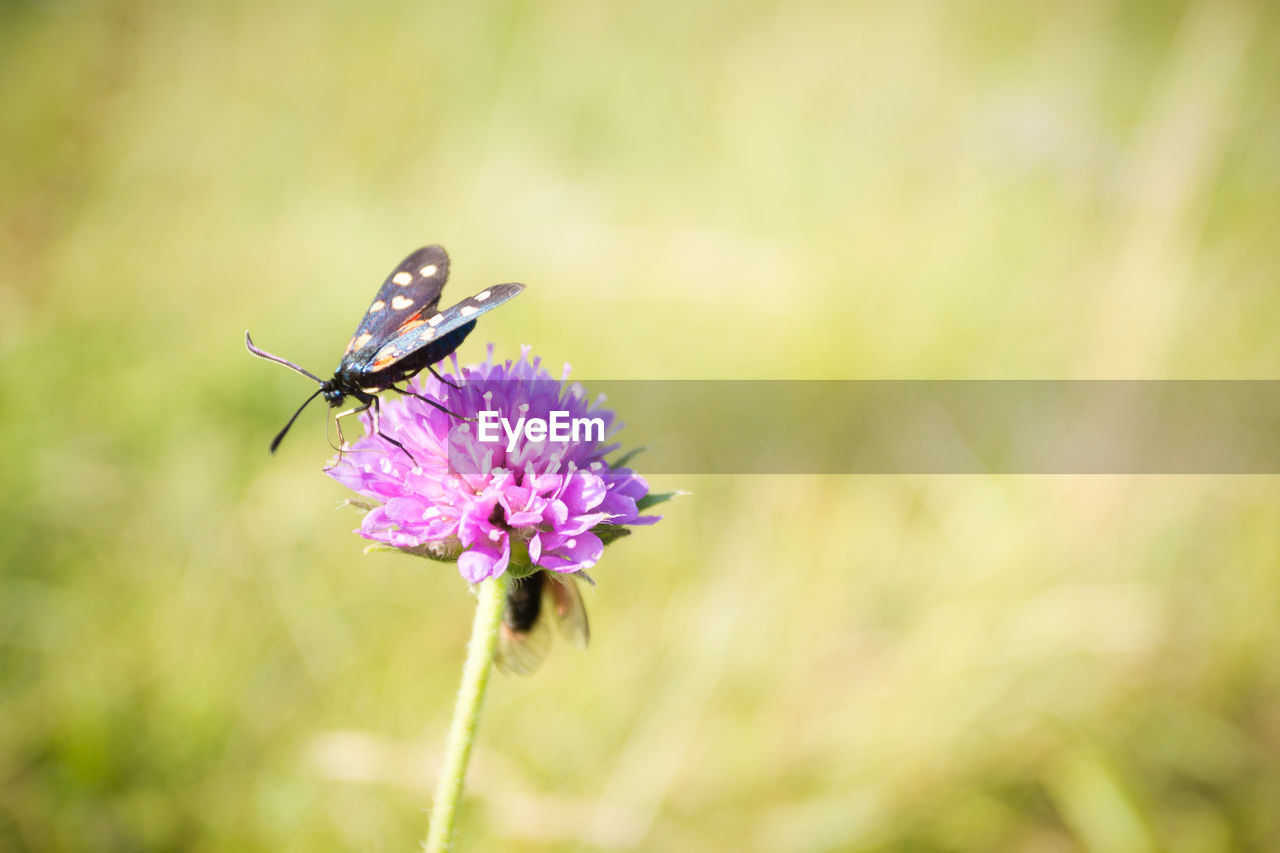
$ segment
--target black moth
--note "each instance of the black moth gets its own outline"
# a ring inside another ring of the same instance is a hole
[[[297,418],[310,402],[320,395],[335,409],[349,396],[361,404],[337,417],[372,409],[373,431],[412,457],[401,443],[379,431],[379,392],[389,390],[415,396],[443,410],[439,403],[397,386],[426,368],[442,382],[446,382],[432,366],[454,352],[473,329],[478,316],[512,299],[524,289],[523,283],[497,284],[443,311],[437,310],[449,268],[449,257],[442,247],[434,245],[418,249],[403,260],[385,280],[350,341],[331,380],[323,380],[298,365],[257,348],[246,330],[245,343],[251,354],[283,365],[315,381],[320,387],[299,408],[270,443],[270,450],[273,454]]]

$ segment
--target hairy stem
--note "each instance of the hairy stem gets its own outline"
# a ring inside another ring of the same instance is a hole
[[[482,582],[477,589],[477,606],[466,660],[447,739],[442,768],[433,802],[428,833],[424,848],[427,853],[442,853],[449,849],[458,805],[483,700],[497,646],[497,633],[504,607],[507,579],[505,575]]]

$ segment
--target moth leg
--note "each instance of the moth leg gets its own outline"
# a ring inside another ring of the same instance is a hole
[[[450,410],[442,404],[432,399],[417,393],[407,388],[400,388],[394,385],[390,385],[389,389],[406,396],[412,396],[432,406],[442,412],[461,421],[474,421],[474,418],[468,418]]]
[[[381,437],[388,442],[397,447],[408,456],[411,461],[416,465],[416,458],[406,449],[402,443],[386,434],[380,430],[380,404],[379,399],[375,394],[365,403],[363,409],[371,409],[372,426],[373,432]]]
[[[327,473],[333,469],[342,461],[343,447],[341,428],[339,423],[338,428],[340,443],[335,447],[329,434],[329,421],[326,416],[325,427],[326,441],[329,445],[338,455],[337,459],[331,464],[322,470]]]
[[[323,469],[327,472],[337,466],[341,461],[343,452],[346,448],[347,444],[343,431],[341,423],[341,419],[348,416],[359,413],[369,408],[371,404],[369,401],[365,401],[363,405],[349,409],[336,415],[333,420],[338,432],[339,442],[337,448],[338,458],[333,465]],[[326,436],[327,438],[328,428],[326,421]]]
[[[427,369],[433,377],[443,384],[450,386],[456,390],[460,390],[461,387],[443,376],[437,372],[433,365],[428,365]]]
[[[340,448],[346,445],[346,441],[341,426],[341,419],[345,417],[363,412],[371,407],[371,402],[365,401],[362,406],[354,407],[338,414],[334,418],[334,422],[337,427]]]
[[[342,418],[369,410],[371,414],[373,432],[400,449],[416,464],[416,460],[403,444],[380,430],[380,411],[378,398],[374,395],[370,395],[367,399],[362,401],[362,405],[354,407],[335,416],[334,421],[338,431],[340,444],[339,449],[339,455],[347,443],[341,425]]]

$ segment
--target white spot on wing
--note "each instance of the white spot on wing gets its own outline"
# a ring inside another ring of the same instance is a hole
[[[474,297],[475,301],[482,302],[488,298],[491,294],[491,290],[485,290]]]
[[[433,327],[438,325],[442,322],[443,318],[443,314],[438,313],[427,321],[429,325]]]
[[[365,333],[355,339],[353,349],[359,349],[363,347],[372,339],[372,335],[369,333]]]
[[[435,329],[430,327],[423,330],[420,336],[420,340],[429,340],[433,338],[436,333]]]
[[[408,284],[413,280],[413,276],[410,273],[403,271],[397,273],[393,276],[392,281],[397,284],[403,286]]]
[[[386,303],[381,300],[377,300],[369,307],[369,312],[372,313],[380,311],[385,307]]]
[[[471,305],[465,305],[460,308],[460,316],[467,317],[478,312],[478,308]]]
[[[419,273],[424,277],[430,277],[435,275],[438,268],[434,263],[430,265],[427,265],[420,268]]]
[[[414,300],[410,298],[398,295],[391,300],[392,308],[396,310],[403,310],[413,305],[414,304]]]

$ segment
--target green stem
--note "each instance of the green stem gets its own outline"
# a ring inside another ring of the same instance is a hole
[[[497,634],[505,602],[507,579],[505,575],[481,582],[477,590],[478,601],[466,661],[447,740],[441,772],[432,806],[430,824],[424,848],[427,853],[443,853],[449,849],[458,805],[480,711],[497,646]]]

